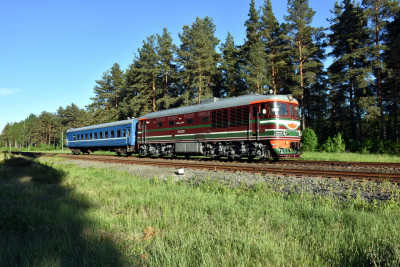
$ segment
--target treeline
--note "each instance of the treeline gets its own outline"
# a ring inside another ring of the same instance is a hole
[[[60,107],[56,113],[43,112],[38,116],[31,113],[25,120],[18,123],[7,124],[3,130],[0,140],[0,147],[4,146],[17,148],[28,147],[32,149],[38,148],[43,149],[48,149],[61,148],[65,140],[65,133],[66,129],[75,128],[90,125],[94,121],[94,117],[86,110],[78,108],[74,103],[64,108]]]
[[[59,109],[56,114],[43,113],[39,116],[32,115],[22,122],[7,125],[2,134],[3,145],[25,146],[29,144],[60,144],[61,132],[67,128],[137,117],[149,112],[198,103],[204,98],[237,96],[250,93],[293,94],[301,103],[303,128],[313,128],[321,143],[340,134],[348,144],[354,144],[355,150],[375,140],[390,144],[399,142],[399,127],[400,9],[398,0],[364,0],[360,2],[345,0],[333,6],[330,27],[326,29],[311,26],[315,11],[310,8],[308,0],[287,0],[287,14],[280,23],[274,15],[271,2],[267,0],[259,7],[251,0],[248,17],[244,24],[246,28],[246,37],[243,44],[238,46],[230,32],[222,43],[215,36],[216,25],[210,17],[198,18],[190,25],[184,25],[179,35],[180,45],[176,45],[166,27],[161,33],[147,37],[135,55],[132,63],[125,71],[116,63],[97,80],[94,89],[95,96],[84,111],[73,105]],[[333,62],[324,69],[324,63],[329,56]],[[67,110],[75,115],[69,117],[64,114]]]

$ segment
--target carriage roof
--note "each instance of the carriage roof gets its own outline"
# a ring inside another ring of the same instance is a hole
[[[66,131],[67,133],[71,132],[75,132],[89,130],[99,129],[112,127],[126,125],[131,125],[133,122],[134,121],[138,119],[127,119],[129,120],[125,120],[107,123],[96,125],[89,126],[77,128],[72,128]]]

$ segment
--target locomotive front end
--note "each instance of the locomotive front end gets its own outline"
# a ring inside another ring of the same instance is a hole
[[[254,105],[259,105],[260,111],[257,124],[260,139],[269,141],[271,151],[274,153],[276,158],[296,158],[301,156],[300,148],[301,146],[300,140],[301,136],[301,121],[298,102],[289,94],[286,99],[282,97],[274,99],[269,99],[265,101],[259,101]]]

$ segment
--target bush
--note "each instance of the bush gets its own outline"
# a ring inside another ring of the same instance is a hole
[[[302,147],[302,151],[307,152],[311,152],[315,151],[318,145],[318,139],[314,131],[310,128],[306,128],[303,132],[301,139]]]
[[[332,153],[340,153],[345,151],[346,146],[341,134],[339,133],[336,135],[331,139],[329,136],[326,142],[321,146],[321,151]]]

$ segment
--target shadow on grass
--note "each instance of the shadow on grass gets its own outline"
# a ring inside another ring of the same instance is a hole
[[[77,266],[95,266],[112,265],[117,266],[124,265],[123,257],[117,247],[115,237],[103,230],[96,230],[96,223],[90,220],[86,215],[90,207],[88,199],[84,196],[76,193],[73,189],[60,184],[67,174],[62,171],[29,159],[11,157],[0,163],[0,266]]]

